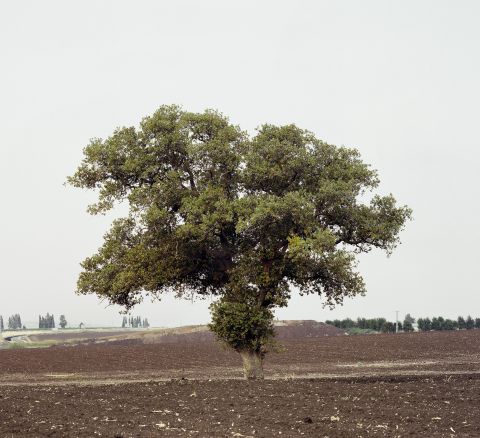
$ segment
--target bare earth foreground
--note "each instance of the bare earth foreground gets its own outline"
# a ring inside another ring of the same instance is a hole
[[[240,361],[236,354],[223,350],[207,336],[203,341],[143,343],[135,339],[38,349],[0,350],[0,437],[41,437],[45,436],[72,437],[179,437],[269,437],[273,436],[294,437],[397,437],[414,436],[437,437],[480,437],[480,330],[387,335],[300,337],[280,340],[281,351],[270,354],[265,365],[267,380],[260,382],[241,381]]]

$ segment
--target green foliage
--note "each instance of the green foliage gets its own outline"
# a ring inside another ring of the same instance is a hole
[[[369,319],[363,318],[359,318],[355,321],[349,318],[338,320],[338,319],[331,321],[327,319],[326,323],[345,330],[350,334],[375,333],[381,332],[388,333],[394,333],[396,330],[396,326],[394,322],[390,322],[383,318],[375,318]],[[404,329],[400,321],[398,324],[398,330],[401,331]]]
[[[347,331],[350,329],[356,328],[370,332],[381,332],[388,331],[390,326],[387,326],[387,322],[385,318],[373,318],[369,319],[363,318],[359,318],[355,321],[349,318],[345,318],[347,319],[339,320],[338,319],[331,321],[327,320],[326,323],[334,326],[338,328],[346,329]]]
[[[380,332],[378,331],[383,331],[384,326],[387,322],[385,318],[373,318],[369,319],[361,318],[357,318],[356,325],[356,327],[358,327],[362,329],[366,329],[375,331]]]
[[[433,317],[430,321],[430,318],[418,318],[418,329],[421,331],[440,330],[446,330],[469,329],[480,328],[480,318],[473,318],[469,315],[466,319],[460,315],[456,320],[446,319],[442,317]]]
[[[348,334],[349,335],[354,335],[373,334],[378,333],[378,332],[372,329],[364,329],[357,327],[349,327],[351,328],[347,328],[346,331]]]
[[[417,322],[418,326],[418,329],[421,331],[430,331],[431,329],[431,320],[428,318],[419,318]]]
[[[433,317],[432,320],[431,325],[431,329],[434,330],[442,330],[444,325],[444,318],[442,317]]]
[[[385,333],[395,333],[396,331],[396,326],[394,322],[387,321],[383,326],[381,331]],[[401,323],[399,323],[398,331],[400,331],[402,330]]]
[[[231,302],[221,299],[211,305],[212,322],[209,324],[209,328],[215,333],[218,339],[224,342],[235,350],[240,351],[248,350],[261,353],[265,353],[266,349],[274,335],[273,320],[273,315],[270,309],[253,305],[247,302]]]
[[[138,129],[131,127],[118,128],[108,139],[93,139],[84,150],[84,158],[76,173],[67,180],[75,187],[98,190],[98,201],[88,208],[91,214],[105,213],[121,202],[129,204],[129,216],[114,221],[99,251],[83,262],[77,290],[82,294],[94,293],[128,309],[140,302],[144,294],[158,295],[167,291],[175,291],[178,296],[195,294],[225,297],[219,308],[223,313],[228,302],[235,310],[244,301],[264,310],[287,305],[291,286],[296,286],[302,294],[319,294],[326,305],[340,304],[344,298],[365,293],[365,284],[356,269],[356,254],[378,248],[390,253],[399,242],[398,235],[412,211],[405,206],[397,206],[393,196],[380,196],[373,193],[379,182],[376,172],[363,162],[357,150],[326,144],[309,132],[292,125],[282,126],[262,125],[255,136],[250,137],[218,112],[189,113],[176,106],[162,106],[151,116],[144,119]]]
[[[54,315],[51,315],[48,313],[44,316],[39,315],[39,329],[51,328],[55,328],[55,326]]]
[[[445,319],[443,326],[441,329],[446,330],[455,330],[458,326],[457,322],[450,319]]]
[[[59,320],[59,324],[62,329],[65,329],[67,324],[67,319],[66,321],[65,315],[61,315]]]
[[[413,332],[414,330],[412,323],[410,319],[405,318],[403,325],[403,331],[408,332]]]
[[[469,330],[474,328],[475,326],[475,322],[473,318],[469,315],[468,315],[465,321],[465,328]]]
[[[21,318],[19,314],[15,314],[11,316],[10,316],[8,320],[8,329],[13,330],[18,330],[22,329],[22,325]]]
[[[127,316],[123,316],[122,320],[122,324],[121,327],[124,328],[148,328],[150,325],[147,318],[142,319],[141,315],[136,317],[130,316],[127,319]]]

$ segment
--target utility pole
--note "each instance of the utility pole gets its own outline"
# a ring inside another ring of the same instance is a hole
[[[395,329],[395,333],[398,333],[398,316],[399,312],[397,309],[396,314],[396,318]]]

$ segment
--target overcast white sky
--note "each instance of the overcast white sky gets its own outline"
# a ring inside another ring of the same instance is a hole
[[[108,307],[93,296],[75,296],[74,291],[80,261],[98,249],[112,217],[92,217],[85,210],[95,195],[61,185],[82,159],[82,149],[91,137],[107,137],[116,126],[135,125],[162,104],[176,103],[193,112],[215,107],[230,117],[233,122],[252,132],[260,123],[294,123],[313,132],[330,143],[357,147],[365,160],[380,172],[381,190],[413,208],[414,218],[402,235],[403,243],[390,259],[378,252],[362,257],[360,268],[367,282],[368,293],[332,311],[322,308],[319,297],[293,297],[289,307],[276,313],[283,319],[326,319],[363,316],[384,316],[394,320],[396,310],[418,316],[471,314],[480,317],[480,299],[478,282],[479,204],[480,6],[479,1],[384,1],[208,1],[41,1],[0,2],[0,313],[5,317],[18,311],[26,321],[36,323],[39,313],[64,313],[71,324],[119,324],[118,308]],[[166,297],[162,302],[141,304],[135,311],[161,327],[208,322],[208,302],[191,303]]]

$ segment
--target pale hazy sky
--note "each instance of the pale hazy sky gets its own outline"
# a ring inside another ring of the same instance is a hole
[[[108,136],[116,126],[136,124],[162,104],[177,103],[192,111],[217,108],[250,133],[261,123],[295,123],[330,143],[358,147],[365,161],[380,171],[382,193],[391,193],[414,209],[414,219],[402,234],[403,243],[389,259],[382,253],[371,253],[361,259],[360,269],[367,283],[368,295],[351,300],[332,311],[322,308],[319,297],[293,297],[289,307],[276,313],[280,318],[321,320],[356,316],[395,318],[395,310],[419,316],[471,314],[480,317],[480,298],[478,280],[479,208],[480,1],[382,1],[222,1],[40,1],[0,2],[0,234],[0,314],[21,313],[24,320],[35,323],[40,312],[65,313],[71,323],[114,324],[119,322],[118,308],[107,307],[96,298],[73,295],[80,262],[99,247],[112,217],[90,216],[85,211],[94,194],[63,186],[66,176],[73,173],[90,138]],[[208,322],[208,302],[193,303],[165,298],[162,302],[141,304],[134,312],[148,317],[153,324],[168,326]]]

